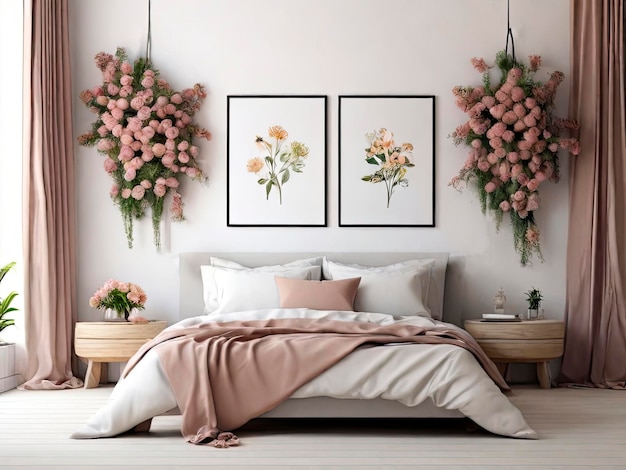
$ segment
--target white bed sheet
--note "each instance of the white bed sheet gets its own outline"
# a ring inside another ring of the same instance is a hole
[[[505,436],[534,439],[538,436],[528,425],[521,413],[508,399],[482,368],[470,351],[453,345],[404,344],[360,348],[296,391],[291,398],[330,397],[345,399],[371,399],[380,398],[396,401],[412,408],[429,399],[437,406],[449,410],[457,410],[488,431]],[[129,430],[148,419],[175,409],[177,405],[174,395],[155,351],[151,349],[125,379],[120,380],[114,389],[108,402],[87,423],[72,434],[71,438],[93,438],[114,436]],[[189,318],[169,327],[173,329],[214,321],[252,320],[268,318],[323,318],[344,321],[366,321],[384,325],[399,322],[423,326],[439,325],[444,323],[429,318],[417,317],[395,318],[389,315],[373,313],[332,312],[303,309],[268,309]]]

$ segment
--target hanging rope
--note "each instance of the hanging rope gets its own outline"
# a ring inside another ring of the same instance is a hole
[[[509,38],[510,40],[512,53],[511,54],[514,64],[516,64],[515,50],[514,41],[512,30],[510,24],[510,0],[507,0],[507,33],[505,53],[508,55],[509,51]]]
[[[145,55],[148,62],[150,62],[151,44],[151,0],[148,0],[148,28],[147,35],[146,50]]]

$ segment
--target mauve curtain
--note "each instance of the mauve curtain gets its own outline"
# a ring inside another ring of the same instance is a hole
[[[626,274],[626,130],[624,68],[624,0],[572,0],[572,82],[570,100],[571,115],[581,123],[580,136],[581,154],[572,161],[570,180],[570,212],[567,270],[566,336],[565,349],[559,381],[562,385],[573,384],[605,388],[624,388],[626,381],[626,303],[624,299]]]
[[[25,0],[24,159],[24,230],[26,351],[27,357],[26,381],[20,389],[54,389],[79,387],[83,383],[72,374],[72,335],[76,312],[75,248],[75,192],[72,132],[68,13],[67,0]]]

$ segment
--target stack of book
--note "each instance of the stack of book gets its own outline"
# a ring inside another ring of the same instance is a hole
[[[519,315],[512,314],[496,313],[482,313],[482,321],[521,321]]]

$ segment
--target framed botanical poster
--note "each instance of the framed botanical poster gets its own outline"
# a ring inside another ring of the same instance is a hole
[[[435,195],[434,187],[435,173],[434,159],[435,155],[434,139],[435,133],[435,96],[339,96],[339,226],[371,226],[434,227]]]
[[[227,101],[227,226],[279,226],[322,227],[327,225],[326,202],[327,168],[327,97],[316,95],[289,96],[249,95],[229,95]]]

